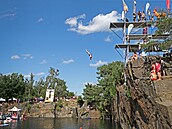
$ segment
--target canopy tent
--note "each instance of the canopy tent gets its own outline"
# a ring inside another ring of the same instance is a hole
[[[14,100],[12,101],[17,101],[17,99],[15,98],[11,98],[7,100],[11,101]]]
[[[8,111],[15,112],[21,111],[22,110],[14,106],[12,109],[8,109]]]
[[[0,98],[0,102],[5,102],[6,100],[2,98]]]
[[[40,101],[44,101],[44,98],[41,96],[41,97],[37,99]]]

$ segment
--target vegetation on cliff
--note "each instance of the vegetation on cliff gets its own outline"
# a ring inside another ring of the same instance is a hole
[[[155,33],[156,35],[169,34],[171,35],[172,33],[172,18],[168,17],[166,17],[164,18],[159,20],[158,23],[156,20],[154,24],[156,25],[157,29]],[[172,44],[172,37],[169,37],[169,38],[162,42],[160,41],[150,41],[146,44],[142,44],[142,48],[148,51],[150,51],[151,50],[153,46],[157,46],[160,50],[167,50]]]
[[[101,66],[97,68],[98,72],[97,71],[98,77],[98,83],[96,84],[89,84],[89,83],[85,85],[85,89],[83,91],[84,100],[93,108],[98,109],[101,113],[102,118],[112,118],[114,113],[114,102],[116,95],[116,86],[122,84],[124,80],[123,74],[124,64],[121,62],[116,61],[118,62],[113,62],[106,65]]]

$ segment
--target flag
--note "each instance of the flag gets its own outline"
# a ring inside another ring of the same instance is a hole
[[[128,7],[125,2],[126,1],[122,0],[123,4],[123,8],[124,12],[127,12],[128,11]]]
[[[166,0],[166,4],[167,10],[170,10],[170,0]]]
[[[129,35],[131,31],[134,26],[133,24],[129,24],[128,29],[128,35]]]
[[[146,9],[145,14],[147,14],[147,12],[150,6],[150,3],[147,3],[146,5]]]
[[[124,20],[124,11],[122,11],[122,18],[120,19]]]

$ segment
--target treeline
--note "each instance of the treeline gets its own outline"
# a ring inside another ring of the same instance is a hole
[[[27,101],[33,98],[37,97],[41,97],[45,98],[46,89],[48,88],[52,88],[55,89],[55,96],[60,98],[61,97],[70,97],[74,96],[74,93],[67,90],[66,82],[58,77],[59,73],[59,70],[54,68],[50,67],[49,73],[45,80],[42,77],[39,81],[35,81],[34,78],[34,76],[31,72],[29,80],[28,78],[25,79],[24,75],[16,73],[14,73],[7,75],[0,74],[0,97],[5,99],[7,100],[14,97],[15,98],[20,99],[21,103],[23,101]]]
[[[54,68],[50,67],[49,73],[47,77],[45,79],[41,79],[37,81],[34,80],[34,76],[31,72],[30,77],[31,78],[25,78],[23,74],[14,73],[7,75],[0,74],[0,97],[4,98],[7,100],[14,97],[15,98],[20,99],[21,102],[27,101],[33,98],[37,97],[41,97],[45,98],[46,89],[51,88],[55,89],[55,97],[59,97],[58,98],[62,97],[69,98],[75,95],[74,93],[67,90],[66,82],[58,77],[59,75],[59,70]],[[116,86],[119,85],[123,84],[124,80],[123,70],[124,66],[125,65],[121,62],[117,61],[118,62],[113,62],[106,65],[101,66],[97,68],[97,84],[89,84],[88,82],[83,90],[83,96],[79,96],[78,99],[78,104],[82,105],[84,102],[92,108],[96,109],[100,111],[103,117],[101,118],[115,116],[113,115],[116,92]]]

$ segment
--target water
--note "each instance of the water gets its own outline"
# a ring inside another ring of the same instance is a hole
[[[108,120],[104,120],[94,119],[82,119],[64,118],[55,118],[57,119],[49,118],[28,118],[27,120],[23,121],[19,121],[10,123],[10,125],[6,127],[0,127],[0,129],[2,128],[3,129],[80,129],[81,126],[82,128],[83,129],[115,129],[115,123]]]

